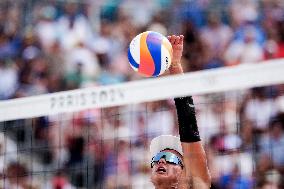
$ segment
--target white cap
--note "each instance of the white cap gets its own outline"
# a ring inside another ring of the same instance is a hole
[[[161,135],[157,137],[153,138],[150,144],[150,153],[151,157],[153,157],[158,153],[166,149],[170,149],[174,150],[178,152],[182,155],[183,155],[182,147],[181,145],[180,138],[175,136],[169,135]]]

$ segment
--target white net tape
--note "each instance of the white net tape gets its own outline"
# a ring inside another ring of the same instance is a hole
[[[108,107],[122,105],[158,100],[187,95],[199,95],[234,90],[246,89],[254,87],[279,84],[284,82],[284,59],[279,59],[262,62],[257,64],[247,64],[239,66],[215,69],[190,73],[182,75],[169,76],[137,81],[114,85],[88,88],[56,93],[10,100],[0,102],[0,121],[4,121],[18,119],[35,117],[67,112],[74,112],[90,108]]]

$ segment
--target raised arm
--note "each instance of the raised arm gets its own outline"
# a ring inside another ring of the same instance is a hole
[[[180,138],[184,155],[183,155],[185,167],[185,176],[191,183],[193,189],[206,189],[210,188],[211,182],[209,171],[207,165],[206,155],[200,139],[196,119],[195,114],[195,110],[192,97],[188,95],[188,97],[179,98],[175,98],[175,102],[177,111],[179,126],[179,130]],[[184,36],[180,35],[178,36],[172,35],[167,37],[168,38],[173,48],[172,60],[172,64],[169,70],[171,74],[182,74],[183,72],[181,61],[182,54],[183,48],[183,42]],[[186,188],[184,185],[179,188]]]

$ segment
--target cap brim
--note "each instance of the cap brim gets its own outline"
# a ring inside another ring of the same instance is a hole
[[[158,153],[166,149],[171,149],[176,151],[182,155],[183,155],[182,147],[181,145],[180,138],[175,136],[169,135],[163,135],[153,138],[150,144],[150,151],[151,157],[153,157]]]

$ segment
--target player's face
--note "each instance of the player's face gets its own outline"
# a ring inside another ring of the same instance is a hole
[[[173,150],[166,150],[162,152],[170,152],[166,154],[167,158],[164,155],[164,158],[158,158],[159,160],[152,163],[152,172],[151,179],[153,183],[156,187],[158,185],[162,185],[169,186],[173,184],[178,183],[182,174],[183,169],[182,167],[182,163],[181,161],[179,165],[176,160],[183,160],[180,154]],[[171,152],[174,156],[169,156]],[[177,159],[174,157],[175,156],[179,158]]]

